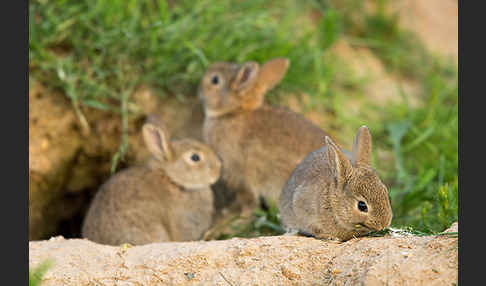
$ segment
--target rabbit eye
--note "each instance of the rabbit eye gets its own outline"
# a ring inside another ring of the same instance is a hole
[[[200,160],[200,156],[198,154],[194,153],[191,157],[191,160],[195,162],[201,161]]]
[[[219,82],[219,77],[216,75],[215,75],[211,78],[211,82],[213,85],[217,85]]]
[[[362,212],[367,212],[368,210],[368,208],[365,202],[361,201],[359,201],[358,204],[358,209]]]

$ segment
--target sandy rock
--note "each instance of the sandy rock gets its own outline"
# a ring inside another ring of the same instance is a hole
[[[458,232],[458,222],[454,222],[449,228],[444,231],[445,232],[447,233],[452,232]]]
[[[444,236],[415,237],[417,236],[372,237],[353,239],[344,243],[338,243],[297,236],[275,236],[250,239],[234,238],[230,240],[171,243],[157,243],[140,246],[124,247],[105,246],[81,239],[65,239],[57,237],[47,241],[29,241],[29,267],[34,267],[46,259],[50,259],[54,264],[44,276],[44,286],[55,285],[227,285],[454,285],[458,278],[458,239]]]

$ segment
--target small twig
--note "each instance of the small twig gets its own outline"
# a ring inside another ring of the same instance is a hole
[[[234,286],[221,272],[218,272],[221,276],[229,285]]]
[[[120,106],[122,126],[121,143],[117,153],[113,156],[112,161],[111,173],[113,174],[116,170],[116,168],[120,160],[123,160],[128,147],[128,100],[130,95],[132,91],[131,87],[122,93],[121,100],[121,108]]]
[[[77,116],[81,125],[82,134],[85,136],[89,136],[90,134],[91,129],[89,124],[86,118],[81,110],[79,106],[79,103],[77,99],[73,99],[73,105],[75,112],[75,113]]]
[[[437,236],[445,236],[458,237],[458,232],[443,232],[435,234]]]

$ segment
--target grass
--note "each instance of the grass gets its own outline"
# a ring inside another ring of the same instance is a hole
[[[42,282],[44,276],[48,269],[52,266],[52,262],[48,260],[46,260],[38,265],[38,266],[32,269],[29,269],[29,286],[40,286]]]
[[[126,135],[128,117],[135,111],[130,109],[132,92],[140,85],[150,86],[159,96],[194,96],[200,78],[207,66],[216,61],[230,61],[241,62],[251,60],[262,62],[273,57],[289,57],[292,65],[283,81],[268,97],[269,102],[280,103],[296,92],[305,92],[310,98],[309,108],[328,113],[329,124],[322,127],[337,132],[365,121],[372,131],[374,140],[374,161],[379,173],[389,188],[394,214],[392,228],[409,228],[426,233],[439,233],[457,219],[457,197],[458,187],[457,170],[458,154],[457,67],[430,53],[415,35],[398,25],[398,15],[387,14],[388,0],[376,1],[377,9],[371,12],[362,8],[362,1],[351,0],[327,2],[314,0],[298,1],[287,0],[273,1],[233,1],[227,0],[209,1],[119,0],[53,1],[29,1],[30,16],[29,39],[29,76],[51,89],[62,92],[71,100],[73,108],[86,132],[90,130],[89,121],[84,112],[89,107],[119,114],[123,127],[119,151],[114,155],[112,172],[116,171],[128,147]],[[419,94],[403,94],[403,101],[379,107],[368,102],[360,110],[360,118],[352,118],[342,106],[356,98],[364,98],[361,89],[365,82],[354,75],[345,64],[345,59],[337,58],[332,51],[333,44],[342,38],[352,45],[368,47],[385,66],[388,72],[415,82],[419,87]],[[250,223],[232,225],[233,230],[220,238],[280,234],[278,210],[271,206],[267,211],[257,210]],[[383,161],[377,158],[378,151],[388,154],[389,160]],[[418,104],[409,103],[412,96]]]
[[[280,235],[285,233],[285,230],[281,227],[277,204],[273,202],[268,202],[268,207],[265,209],[259,208],[255,210],[250,218],[232,217],[221,225],[221,229],[217,229],[210,239],[215,239],[219,240],[228,239],[232,237],[255,237],[273,235]]]
[[[397,236],[444,236],[453,238],[457,238],[459,234],[457,233],[459,232],[436,232],[438,233],[423,232],[416,229],[409,227],[407,227],[402,229],[390,228],[386,228],[386,229],[368,234],[367,236],[374,237],[382,237],[386,235]]]
[[[239,61],[255,60],[261,62],[277,55],[291,58],[292,68],[280,87],[284,90],[324,91],[325,83],[332,81],[334,67],[327,66],[322,54],[338,36],[339,29],[333,26],[333,20],[326,17],[317,27],[309,24],[309,19],[303,17],[312,6],[308,5],[299,5],[293,1],[285,0],[272,5],[272,9],[267,9],[268,1],[236,1],[221,0],[215,4],[211,1],[178,1],[176,6],[168,10],[166,1],[116,1],[88,0],[81,3],[72,3],[68,1],[52,1],[44,4],[40,1],[33,1],[30,5],[31,19],[29,48],[30,68],[34,77],[64,91],[73,101],[92,107],[107,110],[119,110],[118,102],[123,100],[121,91],[131,90],[141,82],[157,88],[163,95],[176,93],[191,94],[208,64],[215,61]],[[104,98],[116,99],[114,106],[103,103]],[[298,20],[302,25],[294,25]]]
[[[194,94],[199,80],[207,65],[215,61],[241,61],[253,60],[261,62],[272,57],[288,57],[292,63],[292,69],[279,87],[279,91],[306,91],[313,94],[320,94],[324,99],[332,87],[336,66],[324,57],[324,52],[338,37],[339,29],[333,25],[335,14],[327,12],[330,16],[316,26],[310,25],[308,17],[304,17],[313,6],[299,4],[294,1],[286,0],[276,2],[259,0],[253,1],[178,1],[174,3],[163,1],[123,1],[88,0],[79,2],[65,1],[30,1],[29,53],[30,75],[51,88],[59,90],[71,99],[75,111],[87,133],[90,127],[81,107],[90,107],[119,113],[124,123],[129,115],[128,107],[129,96],[138,85],[143,84],[153,87],[162,96]],[[121,137],[120,151],[115,157],[113,171],[127,148],[126,137]],[[273,92],[270,99],[280,93]]]
[[[393,207],[395,215],[394,223],[398,225],[411,224],[424,231],[441,231],[457,219],[458,203],[458,138],[457,81],[450,83],[438,73],[429,73],[425,80],[425,93],[423,105],[415,109],[406,104],[400,104],[387,107],[387,114],[382,137],[388,137],[388,142],[393,151],[395,162],[395,167],[392,173],[387,176],[390,181]]]
[[[404,228],[411,226],[417,231],[428,233],[439,233],[458,219],[458,91],[457,66],[429,52],[420,41],[416,35],[400,26],[398,20],[399,15],[387,13],[388,0],[375,1],[376,9],[368,13],[360,13],[356,15],[357,11],[363,11],[362,2],[348,0],[347,10],[342,8],[346,29],[345,33],[351,43],[368,47],[385,65],[388,71],[418,83],[420,88],[420,93],[414,96],[419,98],[418,106],[412,106],[408,99],[414,95],[403,93],[401,102],[381,107],[371,103],[364,107],[363,117],[379,114],[378,120],[370,120],[369,126],[373,132],[375,149],[392,152],[392,165],[380,164],[380,160],[374,160],[389,187],[394,215],[392,226]]]
[[[382,150],[390,150],[393,155],[393,166],[381,166],[383,175],[390,189],[390,194],[394,213],[393,226],[398,227],[413,226],[415,230],[430,233],[438,233],[458,219],[458,90],[457,66],[429,52],[415,35],[398,25],[398,15],[385,13],[388,0],[379,0],[376,11],[364,16],[361,29],[356,28],[354,36],[363,38],[362,42],[374,43],[369,47],[383,62],[388,70],[418,83],[421,91],[415,96],[418,100],[418,104],[413,105],[409,102],[410,94],[403,93],[401,102],[381,107],[370,104],[370,110],[378,110],[382,115],[379,122],[370,124],[377,147]],[[379,161],[375,160],[379,167]]]

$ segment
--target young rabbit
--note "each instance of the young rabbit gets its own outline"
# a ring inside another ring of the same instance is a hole
[[[248,62],[241,64],[222,62],[216,63],[210,66],[200,82],[199,95],[202,99],[205,113],[205,119],[203,127],[203,138],[212,147],[222,160],[223,166],[221,181],[217,185],[225,185],[225,191],[236,191],[236,202],[241,204],[246,214],[254,207],[260,197],[268,198],[278,203],[279,195],[291,172],[308,153],[321,147],[326,133],[301,115],[284,108],[272,107],[263,105],[265,93],[279,83],[284,76],[289,64],[287,59],[278,58],[268,61],[261,68],[257,62]],[[230,194],[226,193],[226,199],[233,199]]]
[[[367,126],[361,126],[356,135],[351,156],[346,156],[329,137],[324,138],[327,145],[309,154],[294,170],[281,194],[279,210],[283,225],[288,233],[299,232],[321,238],[332,239],[344,241],[373,231],[377,231],[389,226],[392,218],[392,211],[389,200],[387,189],[370,165],[371,145],[371,135]]]
[[[146,145],[153,156],[146,165],[130,167],[112,176],[100,189],[96,195],[86,215],[82,230],[83,237],[102,244],[117,245],[128,243],[135,245],[145,244],[153,242],[198,240],[211,225],[213,217],[213,194],[210,187],[220,177],[221,162],[214,152],[206,145],[191,139],[185,139],[169,141],[169,135],[164,125],[147,122],[143,127],[143,136]]]

